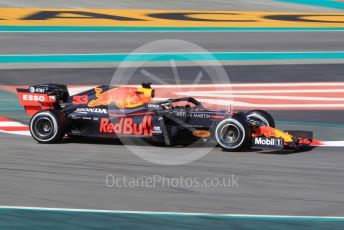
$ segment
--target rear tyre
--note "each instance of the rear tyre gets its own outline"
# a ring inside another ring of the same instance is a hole
[[[262,122],[264,125],[269,126],[273,128],[275,128],[275,122],[272,116],[267,112],[263,110],[253,110],[249,111],[245,114],[248,119],[260,122]]]
[[[55,110],[43,110],[38,112],[31,118],[30,123],[30,132],[33,138],[40,143],[55,143],[61,141],[65,134],[65,128],[66,128],[64,115],[61,111]]]
[[[249,148],[250,146],[251,133],[250,128],[244,117],[235,115],[232,117],[224,120],[220,122],[217,126],[215,130],[215,138],[219,146],[225,151],[230,151],[234,152]]]

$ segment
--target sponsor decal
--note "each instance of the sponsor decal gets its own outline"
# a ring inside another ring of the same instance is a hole
[[[57,9],[51,8],[43,9],[7,8],[1,10],[0,21],[2,26],[114,26],[151,27],[155,26],[166,27],[231,27],[296,27],[344,27],[344,14],[340,12],[327,13],[317,12],[272,12],[238,11],[208,11],[182,10],[144,10],[110,9]]]
[[[260,137],[259,137],[255,137],[254,139],[253,137],[253,145],[254,147],[273,148],[283,148],[284,142],[284,140],[279,138]]]
[[[72,101],[73,104],[76,105],[84,105],[88,103],[88,95],[82,95],[78,96],[73,96]]]
[[[116,123],[112,123],[108,118],[102,118],[100,119],[100,123],[99,132],[102,134],[113,134],[134,135],[152,135],[152,117],[150,116],[144,116],[141,122],[135,123],[133,118],[129,117],[124,118],[120,118]]]
[[[161,106],[158,104],[147,104],[147,107],[150,108],[158,108]]]
[[[44,88],[40,88],[30,87],[29,89],[30,93],[36,93],[34,92],[39,93],[45,93],[46,91],[46,89]]]
[[[73,112],[82,113],[93,113],[106,114],[108,113],[106,109],[102,108],[79,108],[77,109]]]
[[[177,112],[176,115],[176,117],[183,117],[198,118],[207,119],[211,118],[211,115],[206,113],[199,113],[183,112]]]
[[[153,134],[162,134],[162,130],[160,126],[154,126],[153,129]]]
[[[214,119],[223,119],[226,117],[223,115],[211,115],[211,118]]]
[[[194,136],[202,138],[206,138],[210,136],[211,136],[211,132],[210,132],[206,130],[196,130],[191,134]]]
[[[46,94],[38,94],[18,92],[18,98],[20,102],[20,104],[24,106],[25,112],[31,116],[32,116],[37,112],[41,110],[44,110],[53,109],[54,107],[52,103],[56,101],[55,98],[52,98]]]
[[[44,102],[45,100],[45,96],[41,95],[29,94],[23,94],[22,98],[24,102],[25,101],[29,101]]]

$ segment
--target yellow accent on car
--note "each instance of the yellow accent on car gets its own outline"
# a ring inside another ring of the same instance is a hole
[[[287,142],[292,142],[293,140],[292,138],[293,136],[287,133],[277,129],[275,129],[275,137],[277,138],[281,138],[285,141],[283,142],[289,143]]]

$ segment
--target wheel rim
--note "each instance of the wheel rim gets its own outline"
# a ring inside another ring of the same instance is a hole
[[[219,123],[219,124],[216,129],[215,134],[216,139],[219,145],[226,149],[235,149],[241,146],[245,139],[245,130],[241,123],[234,119],[228,119]]]
[[[232,145],[238,140],[240,133],[239,129],[235,126],[231,124],[226,124],[228,125],[223,126],[220,132],[220,137],[227,143],[231,145]]]
[[[42,118],[38,118],[35,125],[35,129],[38,135],[42,137],[46,137],[52,134],[52,133],[54,129],[52,121],[45,117],[40,117]]]
[[[31,118],[30,125],[30,132],[33,138],[38,141],[40,142],[44,142],[46,143],[53,140],[58,134],[59,130],[59,126],[55,116],[51,112],[47,111],[43,111],[38,113]],[[48,123],[43,122],[45,119]],[[51,130],[50,132],[50,128],[51,126]]]

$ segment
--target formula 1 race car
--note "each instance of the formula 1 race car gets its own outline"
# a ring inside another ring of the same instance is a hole
[[[182,142],[191,143],[200,139],[205,140],[214,140],[224,151],[237,151],[248,148],[267,149],[297,149],[312,144],[312,132],[304,131],[281,131],[275,128],[275,122],[269,113],[261,110],[254,110],[246,112],[230,112],[223,110],[212,110],[204,108],[200,102],[192,97],[171,99],[158,101],[154,100],[154,90],[149,83],[144,83],[139,87],[119,87],[99,86],[70,97],[66,85],[47,84],[32,86],[27,89],[17,88],[19,99],[25,110],[32,117],[30,123],[30,130],[32,137],[40,143],[54,143],[59,141],[66,135],[70,136],[118,138],[125,137],[133,137],[142,138],[166,145],[171,145]]]

